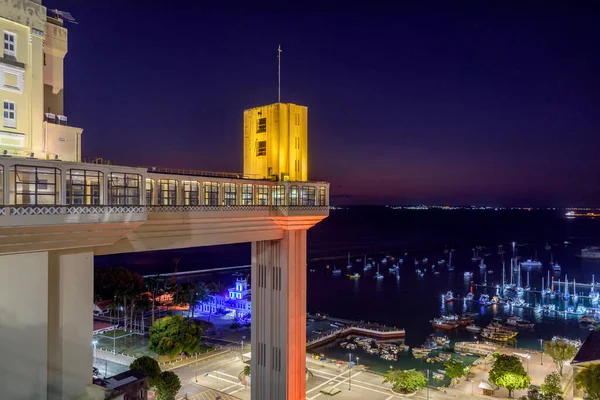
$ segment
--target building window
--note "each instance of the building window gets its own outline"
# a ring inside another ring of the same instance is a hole
[[[328,190],[324,187],[320,187],[319,190],[319,205],[322,206],[326,206],[327,204],[327,199],[326,190]]]
[[[18,165],[11,168],[11,192],[15,194],[13,200],[15,205],[58,205],[60,180],[61,171],[56,168],[48,168],[25,166]]]
[[[268,186],[266,185],[258,185],[257,188],[257,205],[268,205]]]
[[[257,128],[257,133],[265,133],[267,130],[267,121],[266,117],[264,117],[258,119]]]
[[[110,173],[108,181],[108,203],[112,205],[140,205],[140,194],[141,178],[139,174],[115,173]]]
[[[259,141],[257,147],[257,156],[266,156],[267,149],[266,145],[266,141]]]
[[[184,201],[184,205],[199,205],[199,185],[197,181],[183,181]]]
[[[162,179],[158,181],[158,205],[177,205],[177,181],[169,179]]]
[[[66,181],[66,205],[100,205],[102,196],[103,178],[104,174],[102,172],[98,171],[72,169],[67,172]]]
[[[224,193],[224,197],[225,205],[228,206],[235,206],[237,203],[237,187],[238,185],[234,183],[224,183],[223,185]]]
[[[290,186],[289,199],[289,205],[294,206],[300,205],[299,204],[299,187],[295,185],[291,185],[293,186]]]
[[[253,185],[251,184],[243,184],[242,187],[242,205],[253,205]]]
[[[154,191],[155,183],[153,179],[147,179],[145,180],[146,192],[146,205],[151,206],[149,205],[154,205]]]
[[[16,34],[10,32],[4,31],[4,56],[9,56],[17,58],[16,57]]]
[[[215,206],[219,205],[218,194],[219,188],[219,184],[215,182],[206,182],[203,184],[204,188],[204,204],[207,205]]]
[[[15,102],[9,101],[4,101],[3,104],[4,104],[3,123],[4,127],[15,128],[16,128],[16,106]]]
[[[285,186],[281,185],[277,185],[272,187],[272,205],[281,206],[285,205]]]
[[[301,205],[308,206],[313,206],[315,205],[316,195],[316,188],[312,186],[303,186],[301,192]]]

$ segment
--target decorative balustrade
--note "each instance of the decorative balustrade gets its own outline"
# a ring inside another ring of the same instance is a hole
[[[182,205],[178,206],[141,206],[101,205],[89,206],[73,205],[69,206],[51,205],[11,205],[7,206],[0,206],[0,216],[25,216],[48,215],[81,215],[104,214],[142,214],[146,212],[151,213],[176,212],[203,212],[244,211],[248,212],[261,211],[308,211],[323,212],[328,210],[330,206],[319,206],[301,205],[295,206],[250,205],[218,206],[197,205],[191,206]]]

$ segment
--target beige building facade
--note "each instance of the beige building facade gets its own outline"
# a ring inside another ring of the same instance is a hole
[[[5,0],[0,3],[0,27],[3,37],[3,50],[0,56],[0,104],[2,108],[2,122],[0,126],[0,154],[9,156],[70,161],[81,161],[81,139],[82,129],[68,126],[68,120],[65,115],[63,99],[64,87],[64,76],[63,63],[67,50],[67,30],[64,26],[64,21],[57,17],[47,16],[47,11],[40,0]]]

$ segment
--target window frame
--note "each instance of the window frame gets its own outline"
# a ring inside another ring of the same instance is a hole
[[[266,133],[267,131],[267,117],[259,117],[257,120],[257,126],[256,133]]]
[[[256,155],[257,157],[266,156],[267,154],[267,141],[265,140],[261,140],[263,141],[257,141]],[[260,145],[263,144],[265,145]]]
[[[3,126],[9,128],[16,128],[17,123],[16,112],[16,102],[9,100],[3,100]],[[7,114],[10,115],[12,112],[12,118],[9,116],[7,118]],[[6,107],[12,105],[12,109]]]
[[[242,184],[242,193],[241,204],[244,205],[254,205],[254,185],[252,184]],[[250,188],[249,192],[245,189],[247,189]]]
[[[145,178],[145,193],[146,205],[149,206],[154,205],[155,201],[154,202],[154,197],[155,187],[156,183],[154,179],[150,178]],[[150,189],[149,187],[150,184]]]
[[[177,205],[178,197],[178,181],[175,179],[159,179],[158,182],[157,198],[157,202],[159,205],[172,206]]]
[[[316,187],[314,186],[302,186],[301,189],[300,195],[301,201],[301,205],[304,206],[315,206],[316,204]]]
[[[327,204],[327,188],[322,186],[318,188],[318,193],[319,205],[322,206],[326,206]]]
[[[3,46],[3,55],[6,56],[11,56],[15,58],[16,58],[17,50],[17,34],[9,31],[4,30],[3,33],[4,33],[3,40],[4,45]],[[7,50],[7,45],[12,45],[13,49],[12,50],[8,49]]]
[[[226,182],[222,184],[223,188],[223,197],[224,205],[227,206],[236,206],[237,204],[237,195],[238,185],[239,184],[235,183]],[[233,187],[233,191],[231,190]]]
[[[218,182],[203,182],[203,193],[204,205],[211,206],[219,206],[219,190],[220,186]],[[210,190],[206,189],[210,188]]]
[[[286,199],[285,195],[286,195],[285,185],[274,185],[271,189],[271,204],[274,206],[285,206],[286,204]]]
[[[184,180],[182,181],[183,195],[183,205],[196,206],[200,204],[200,186],[198,181]]]
[[[108,175],[107,185],[108,189],[107,198],[107,203],[110,205],[133,206],[141,204],[140,194],[141,188],[140,189],[142,176],[140,174],[120,172],[111,172]],[[128,184],[133,180],[137,180],[137,186],[132,186]],[[118,179],[123,179],[123,184],[115,185],[115,179],[118,183]],[[134,199],[133,203],[129,203],[128,199]],[[123,189],[123,194],[119,193],[119,189]],[[129,194],[131,191],[137,192],[134,194]],[[121,175],[121,177],[116,175]]]
[[[258,184],[260,185],[256,185],[256,205],[263,206],[268,206],[269,204],[269,185],[262,185]],[[264,200],[264,204],[262,204],[263,199]]]
[[[60,191],[61,175],[62,171],[58,168],[54,167],[42,167],[19,164],[11,166],[10,173],[14,174],[13,183],[13,187],[14,195],[13,204],[18,205],[35,205],[46,206],[59,205],[60,201]],[[54,181],[49,183],[47,179],[42,183],[39,176],[41,170],[43,174],[53,175]],[[28,174],[34,173],[34,177],[33,181],[20,180],[19,173]],[[49,197],[53,197],[53,202],[49,203],[39,203],[40,196]],[[34,192],[28,191],[18,190],[20,186],[22,189],[25,185],[34,186]],[[34,202],[23,202],[22,199],[26,195],[34,198]],[[40,193],[40,188],[47,188],[52,187],[55,189],[51,192],[44,192]],[[19,171],[19,168],[24,168],[31,169],[31,171]],[[21,202],[18,201],[19,196],[21,196]]]
[[[103,190],[104,172],[97,170],[90,170],[73,168],[66,171],[65,182],[65,204],[75,206],[95,206],[103,204]],[[73,183],[73,171],[83,172],[83,175],[74,175],[83,178],[83,183]],[[83,193],[84,194],[78,195],[74,194],[74,188],[81,188]],[[97,180],[97,184],[88,184],[88,176],[90,179],[94,178]],[[78,203],[74,202],[76,198],[81,198],[82,202]],[[94,195],[94,188],[97,191]],[[91,191],[88,193],[88,188]]]
[[[297,185],[292,185],[290,186],[289,195],[289,205],[292,206],[296,206],[300,205],[300,187]]]

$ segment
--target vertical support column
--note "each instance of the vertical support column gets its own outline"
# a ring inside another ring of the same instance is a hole
[[[0,352],[2,359],[0,366],[0,386],[2,390],[1,398],[12,399],[47,399],[47,344],[48,308],[48,252],[5,255],[0,256],[0,291],[2,298],[0,305]]]
[[[90,310],[93,304],[93,252],[80,250],[69,252],[50,252],[48,266],[48,339],[47,344],[48,364],[48,398],[53,400],[74,398],[85,390],[85,386],[91,383],[91,370],[93,362],[92,338],[93,326],[93,314]]]
[[[296,400],[305,398],[306,366],[305,352],[306,346],[306,229],[284,230],[283,240],[252,242],[252,358],[251,362],[252,380],[252,399],[257,400]]]

